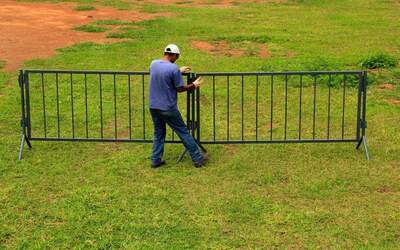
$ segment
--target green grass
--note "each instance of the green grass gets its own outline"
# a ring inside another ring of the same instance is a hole
[[[132,25],[135,23],[124,21],[118,20],[114,20],[113,19],[109,20],[103,20],[95,21],[94,24],[101,25]]]
[[[23,161],[16,161],[20,135],[20,107],[16,73],[0,72],[0,246],[6,248],[133,248],[141,249],[270,248],[312,248],[396,249],[400,243],[399,235],[400,165],[400,106],[387,103],[387,99],[400,99],[400,67],[370,71],[373,82],[368,89],[367,134],[372,160],[367,163],[362,152],[354,149],[355,144],[235,145],[207,145],[211,161],[204,169],[194,169],[188,158],[178,164],[174,163],[182,149],[182,145],[167,145],[165,157],[169,165],[154,171],[149,166],[150,144],[143,144],[33,142],[33,150],[25,150]],[[133,70],[146,70],[151,60],[160,57],[163,47],[168,43],[177,43],[183,52],[178,65],[189,65],[196,71],[325,70],[358,69],[360,61],[370,55],[385,53],[399,59],[399,20],[400,6],[394,1],[318,1],[290,1],[284,4],[248,3],[229,8],[143,5],[142,9],[149,12],[168,11],[174,13],[173,17],[155,19],[137,23],[140,29],[124,29],[117,35],[133,39],[123,43],[100,45],[93,43],[85,43],[58,50],[57,56],[26,62],[25,68]],[[245,57],[239,58],[208,54],[191,47],[191,40],[215,41],[221,39],[234,43],[258,42],[273,48],[271,58]],[[235,120],[240,119],[240,94],[236,90],[232,95],[232,112],[236,111]],[[116,0],[97,3],[120,8],[136,8],[138,5]],[[41,98],[33,93],[32,108],[40,109]],[[378,85],[385,82],[394,84],[394,90],[379,90]],[[206,96],[211,93],[211,82],[207,80],[201,91]],[[253,98],[249,96],[245,103],[251,120]],[[202,121],[203,136],[208,136],[212,125]],[[306,103],[310,102],[312,89],[309,85],[304,90]],[[236,121],[231,129],[235,136],[240,135],[240,126]],[[36,116],[35,131],[41,132],[40,116]],[[224,90],[221,86],[219,107],[223,107]],[[106,110],[112,111],[112,99],[108,99]],[[184,98],[180,97],[180,107],[184,113]],[[210,114],[203,109],[204,119],[209,120]],[[288,92],[294,93],[299,90],[293,85]],[[138,91],[134,95],[140,95],[140,84],[136,82]],[[246,94],[255,90],[247,85]],[[295,52],[295,57],[288,57],[287,52]],[[267,105],[269,98],[265,97],[261,102]],[[49,110],[54,110],[49,96]],[[94,1],[76,1],[85,4],[90,4]],[[84,111],[77,107],[77,116]],[[269,93],[263,84],[262,91]],[[94,86],[92,94],[98,94]],[[269,132],[263,126],[262,133]],[[209,100],[204,99],[204,108]],[[306,131],[311,128],[305,124]],[[108,132],[113,133],[111,125]]]
[[[95,10],[97,9],[93,6],[89,5],[79,5],[75,7],[74,10],[79,11],[88,11]]]
[[[109,29],[106,27],[93,25],[91,24],[86,24],[88,25],[84,25],[76,27],[74,29],[79,31],[90,32],[99,33],[107,31]]]

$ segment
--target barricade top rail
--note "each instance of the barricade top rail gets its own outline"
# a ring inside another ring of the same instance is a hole
[[[233,76],[237,75],[241,76],[242,75],[308,75],[331,74],[333,75],[338,74],[361,74],[366,72],[363,70],[346,70],[342,71],[288,71],[270,72],[268,71],[240,72],[192,72],[199,75],[208,76]],[[22,69],[23,72],[28,73],[50,73],[83,74],[118,74],[141,75],[145,74],[145,75],[149,74],[149,71],[120,71],[98,70],[64,70],[48,69],[44,70],[38,69]]]
[[[99,70],[61,70],[49,69],[44,70],[38,69],[22,69],[21,71],[25,72],[26,73],[52,73],[79,74],[110,74],[114,75],[115,74],[134,75],[145,75],[149,74],[149,71],[119,71]]]
[[[235,76],[250,75],[248,76],[255,75],[311,75],[330,74],[334,75],[339,74],[361,74],[365,72],[361,70],[355,70],[353,71],[293,71],[271,72],[195,72],[196,74],[206,76]]]

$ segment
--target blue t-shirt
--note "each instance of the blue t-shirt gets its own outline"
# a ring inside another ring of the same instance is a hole
[[[177,109],[177,88],[184,86],[184,82],[180,71],[177,65],[168,61],[162,60],[153,60],[150,66],[150,75],[149,98],[149,107],[152,109],[169,110],[173,109]]]

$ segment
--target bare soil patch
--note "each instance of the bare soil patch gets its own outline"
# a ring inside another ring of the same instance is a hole
[[[270,53],[266,45],[265,44],[261,44],[260,46],[259,55],[261,58],[266,58],[270,57]]]
[[[292,51],[290,51],[287,53],[287,57],[290,58],[292,58],[296,56],[296,53]]]
[[[239,57],[247,55],[255,55],[259,57],[264,58],[270,57],[271,54],[266,44],[255,44],[258,50],[255,54],[248,52],[246,47],[240,47],[238,48],[233,46],[226,41],[222,40],[211,43],[204,41],[193,40],[191,43],[193,47],[199,50],[215,55],[220,55],[234,57]]]
[[[83,25],[98,20],[118,20],[131,22],[144,20],[153,18],[162,14],[156,14],[142,13],[135,11],[127,11],[117,10],[110,8],[96,6],[96,10],[84,11],[77,11],[73,9],[77,4],[67,3],[60,3],[56,4],[48,3],[24,3],[8,0],[1,0],[0,17],[0,59],[5,60],[5,71],[12,71],[20,67],[24,61],[36,58],[45,58],[55,54],[56,49],[87,41],[91,41],[99,43],[103,43],[119,41],[118,39],[106,39],[107,33],[91,33],[73,30],[74,27]]]
[[[393,90],[394,89],[394,85],[389,83],[385,83],[378,86],[380,87],[378,88],[382,89],[386,89]]]
[[[400,100],[396,99],[395,99],[391,98],[393,99],[389,99],[385,100],[387,101],[387,103],[395,105],[400,105]]]
[[[392,193],[396,191],[392,190],[394,189],[386,185],[382,185],[384,186],[381,186],[377,188],[377,192],[382,193]]]

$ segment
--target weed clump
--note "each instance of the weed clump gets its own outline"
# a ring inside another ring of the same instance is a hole
[[[383,53],[379,53],[374,55],[373,55],[360,61],[360,66],[361,66],[368,69],[387,68],[395,67],[397,63],[396,59],[393,57],[389,55]]]

